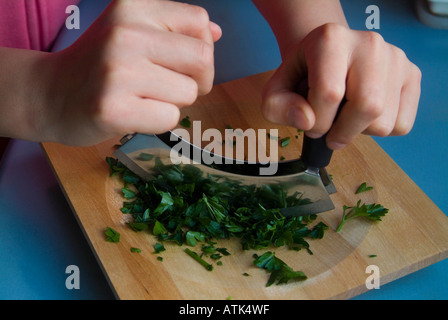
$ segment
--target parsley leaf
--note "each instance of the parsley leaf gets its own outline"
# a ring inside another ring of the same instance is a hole
[[[344,205],[343,208],[343,212],[342,219],[339,225],[336,230],[338,233],[347,220],[358,217],[364,217],[370,220],[375,221],[381,221],[381,218],[387,214],[389,210],[381,205],[373,203],[374,204],[362,204],[360,199],[355,206],[351,207]]]
[[[261,255],[262,256],[254,255],[255,260],[252,262],[257,266],[264,269],[271,274],[266,285],[267,287],[270,286],[276,282],[277,285],[281,284],[286,283],[291,280],[297,280],[299,281],[307,279],[307,276],[301,271],[295,271],[291,268],[283,261],[275,256],[275,253],[268,251]]]
[[[369,186],[367,186],[366,182],[363,182],[358,188],[356,192],[354,193],[357,194],[368,191],[373,189],[373,187]]]

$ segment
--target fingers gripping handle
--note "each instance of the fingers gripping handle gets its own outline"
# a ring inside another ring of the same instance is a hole
[[[319,168],[326,167],[330,162],[333,154],[333,150],[327,147],[326,140],[327,134],[325,134],[319,138],[311,138],[304,134],[302,149],[302,153],[301,157],[304,162],[308,166]],[[340,112],[342,107],[346,101],[345,96],[340,104],[335,117],[333,123],[335,122]]]

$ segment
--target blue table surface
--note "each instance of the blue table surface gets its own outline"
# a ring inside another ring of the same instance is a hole
[[[0,274],[0,299],[115,299],[114,295],[77,222],[38,143],[13,140],[0,167]],[[419,21],[414,11],[413,1],[404,0],[386,1],[342,0],[342,4],[351,27],[360,30],[366,30],[365,21],[367,17],[365,10],[368,5],[375,4],[380,8],[380,32],[387,41],[404,49],[410,60],[419,66],[423,74],[420,108],[413,131],[408,136],[388,138],[374,138],[379,144],[436,204],[444,213],[448,213],[448,172],[446,159],[448,159],[448,48],[448,30],[430,28]],[[216,84],[276,68],[281,61],[275,39],[268,25],[249,0],[196,0],[191,2],[205,7],[209,12],[211,19],[223,27],[223,37],[216,45]],[[354,298],[359,299],[448,299],[448,263],[447,259]],[[81,30],[63,30],[54,50],[59,50],[71,44],[94,20],[108,4],[109,0],[83,0],[80,5]],[[80,288],[70,290],[64,285],[68,275],[65,268],[70,265],[77,265],[80,271]]]

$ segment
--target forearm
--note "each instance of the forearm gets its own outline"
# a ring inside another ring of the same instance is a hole
[[[41,68],[44,55],[49,54],[36,51],[5,48],[0,48],[0,136],[4,136],[21,139],[30,140],[39,140],[44,133],[42,126],[45,117],[47,116],[44,111],[45,105],[45,90],[43,90],[44,85],[41,79],[44,79]]]
[[[284,57],[289,48],[295,45],[299,42],[312,30],[326,23],[336,23],[348,26],[339,0],[252,0],[255,5],[270,25],[277,39],[282,56]]]

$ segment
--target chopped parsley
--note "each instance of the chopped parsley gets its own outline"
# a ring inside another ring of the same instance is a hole
[[[106,237],[106,241],[111,242],[113,242],[118,243],[120,240],[120,233],[119,233],[115,230],[109,227],[106,227],[105,233]]]
[[[184,117],[180,122],[180,125],[184,127],[189,128],[191,127],[191,121],[189,117],[190,116],[188,116]]]
[[[290,195],[279,185],[241,185],[240,182],[203,174],[198,167],[191,165],[164,165],[156,157],[154,179],[150,181],[142,181],[115,159],[107,159],[112,173],[124,176],[134,176],[131,194],[129,186],[124,192],[125,200],[121,209],[123,213],[133,215],[134,221],[128,224],[135,230],[144,230],[146,225],[160,241],[169,241],[194,246],[199,242],[205,243],[214,239],[228,239],[232,237],[239,238],[243,249],[262,249],[272,245],[277,247],[286,246],[296,250],[304,249],[309,250],[309,245],[305,239],[320,237],[325,229],[322,222],[311,228],[307,227],[318,217],[316,215],[296,217],[286,217],[281,214],[280,209],[309,203],[308,199],[298,192]]]
[[[281,139],[280,140],[281,147],[285,147],[289,145],[290,141],[290,137],[286,137]]]
[[[268,251],[263,254],[264,255],[259,256],[255,254],[254,255],[255,260],[253,261],[254,265],[264,269],[271,274],[266,284],[267,288],[268,287],[275,283],[280,284],[286,283],[291,280],[302,281],[307,279],[307,276],[301,271],[295,271],[291,268],[283,261],[275,256],[275,253]]]

